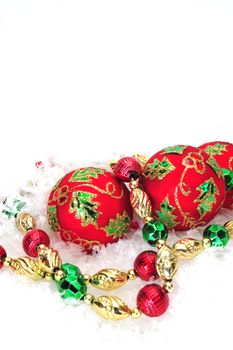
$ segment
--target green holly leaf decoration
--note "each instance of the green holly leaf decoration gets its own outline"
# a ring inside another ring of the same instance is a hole
[[[148,179],[153,179],[158,178],[156,179],[162,180],[168,174],[174,170],[175,170],[175,166],[165,157],[161,160],[163,161],[159,161],[158,159],[154,159],[152,163],[147,164],[146,169],[145,167],[144,173],[145,177],[150,178]]]
[[[225,152],[227,151],[226,146],[226,145],[221,144],[217,143],[213,145],[208,145],[204,150],[204,152],[211,156],[217,155],[221,155]]]
[[[172,205],[171,207],[169,200],[167,196],[164,201],[161,203],[160,207],[160,211],[158,210],[156,210],[156,212],[158,219],[168,227],[170,228],[174,227],[179,223],[176,221],[177,217],[177,216],[173,214],[173,212],[175,209]]]
[[[92,224],[96,226],[98,226],[97,222],[98,218],[102,213],[98,211],[98,208],[100,204],[101,203],[95,202],[93,200],[96,196],[97,195],[92,193],[81,191],[75,191],[77,192],[73,192],[69,211],[71,213],[75,213],[76,218],[81,220],[81,222],[82,226],[86,226],[90,224]]]
[[[117,214],[115,219],[110,219],[108,225],[103,228],[103,229],[107,234],[107,236],[112,236],[115,238],[123,236],[127,231],[129,228],[131,221],[130,217],[129,216],[126,211],[122,211],[124,212],[121,214]]]
[[[49,206],[48,207],[48,222],[51,227],[52,230],[56,232],[57,231],[61,228],[60,227],[58,220],[57,213],[57,207],[52,205],[51,205]]]
[[[215,172],[219,178],[223,178],[224,176],[223,172],[221,168],[217,162],[214,158],[214,157],[211,156],[207,161],[207,163]]]
[[[77,169],[72,175],[69,181],[72,182],[83,182],[81,181],[90,182],[91,180],[91,178],[98,178],[98,175],[104,175],[105,173],[103,169],[97,168],[85,168],[81,169]]]
[[[187,146],[181,145],[177,145],[175,146],[168,147],[164,149],[163,148],[163,153],[166,154],[183,154],[184,150],[188,147]]]
[[[202,218],[205,214],[211,212],[214,203],[216,203],[216,196],[219,195],[219,191],[217,186],[213,178],[210,178],[210,179],[204,182],[199,186],[197,188],[198,191],[200,191],[200,196],[199,194],[198,198],[194,201],[200,203],[197,207],[197,209]]]

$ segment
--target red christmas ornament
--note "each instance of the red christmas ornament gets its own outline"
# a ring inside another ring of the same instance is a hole
[[[116,164],[114,168],[114,174],[121,180],[125,182],[129,182],[130,181],[130,177],[134,175],[138,176],[140,175],[142,170],[141,167],[140,163],[134,158],[132,157],[123,157],[125,158],[121,158]]]
[[[137,306],[140,310],[142,312],[146,315],[150,317],[156,317],[162,315],[167,309],[169,305],[169,298],[167,293],[164,288],[156,284],[148,284],[139,291],[137,298]]]
[[[156,264],[157,256],[156,252],[152,251],[144,251],[137,256],[134,262],[134,269],[139,277],[143,280],[145,281],[149,281],[152,277],[155,279],[159,278],[155,264]]]
[[[54,187],[49,197],[48,206],[48,218],[52,229],[59,232],[63,240],[83,245],[87,250],[92,248],[95,245],[111,243],[115,242],[122,238],[128,230],[131,224],[132,215],[133,215],[129,200],[129,192],[125,185],[121,182],[110,172],[100,168],[89,167],[91,168],[83,168],[75,170],[64,176]]]
[[[50,240],[46,232],[43,231],[38,229],[35,229],[28,231],[25,235],[22,242],[23,248],[26,254],[32,257],[36,257],[38,256],[37,247],[42,244],[48,247],[49,247],[50,243]]]
[[[4,267],[3,266],[4,259],[8,256],[7,255],[5,249],[1,246],[0,247],[0,268]]]
[[[189,146],[177,145],[178,146],[168,147],[153,155],[144,166],[142,184],[152,203],[152,213],[169,228],[173,228],[176,230],[186,230],[195,227],[207,224],[215,215],[222,205],[226,195],[225,182],[221,170],[215,160],[204,152],[197,148]]]
[[[205,143],[199,147],[201,149],[207,154],[215,159],[219,166],[223,169],[228,169],[232,171],[233,171],[233,144],[225,142],[218,141],[214,141],[214,142]],[[231,189],[227,191],[227,192],[225,200],[222,206],[229,209],[233,209],[233,189]]]

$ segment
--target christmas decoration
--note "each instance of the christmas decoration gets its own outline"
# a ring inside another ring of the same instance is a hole
[[[48,204],[48,217],[49,223],[53,231],[58,231],[64,241],[67,241],[83,245],[87,250],[95,245],[112,243],[123,237],[131,225],[132,211],[129,200],[129,192],[125,185],[121,182],[110,172],[100,168],[91,167],[78,169],[71,172],[64,176],[54,187],[49,197]]]
[[[203,150],[206,154],[214,159],[222,169],[225,178],[227,190],[228,190],[226,196],[225,200],[222,206],[229,209],[233,209],[233,144],[225,142],[217,141],[213,142],[211,142],[203,144],[199,148]]]
[[[142,185],[145,192],[150,197],[152,208],[152,213],[158,220],[166,225],[168,229],[184,230],[204,225],[210,221],[220,208],[225,198],[226,190],[222,171],[215,160],[204,152],[197,148],[189,146],[179,145],[166,148],[157,153],[148,160],[143,169]]]

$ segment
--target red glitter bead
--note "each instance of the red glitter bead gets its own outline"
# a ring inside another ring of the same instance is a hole
[[[134,269],[139,277],[143,280],[145,281],[149,281],[152,277],[155,279],[159,278],[155,264],[157,259],[157,254],[153,251],[149,250],[141,253],[137,256],[134,262]]]
[[[129,182],[130,180],[130,176],[133,175],[141,175],[142,169],[140,164],[135,158],[131,157],[123,157],[125,158],[121,158],[116,164],[114,170],[114,172],[117,178],[125,182]]]
[[[164,288],[156,284],[148,284],[139,291],[137,298],[137,306],[140,310],[141,312],[150,317],[156,317],[162,315],[167,309],[169,305],[169,298],[167,293]]]
[[[0,268],[4,267],[3,266],[4,259],[5,259],[7,255],[5,250],[1,245],[0,248]]]
[[[37,250],[37,246],[41,244],[45,244],[43,245],[48,246],[50,245],[50,240],[48,236],[44,231],[37,229],[33,229],[26,233],[26,234],[24,237],[22,244],[23,244],[23,248],[27,255],[31,256],[32,257],[37,257],[38,255]]]

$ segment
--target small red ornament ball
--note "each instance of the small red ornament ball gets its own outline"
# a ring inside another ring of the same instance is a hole
[[[150,317],[156,317],[161,315],[166,312],[167,309],[169,305],[169,298],[167,293],[164,288],[156,284],[148,284],[139,291],[137,298],[137,307],[139,308],[141,312]]]
[[[153,155],[144,166],[142,184],[152,203],[152,213],[169,228],[173,228],[176,230],[185,230],[204,225],[208,223],[216,214],[222,205],[226,194],[225,182],[221,170],[215,160],[198,148],[180,145],[168,147]]]
[[[156,267],[157,256],[156,252],[148,250],[141,253],[137,256],[134,262],[134,269],[136,273],[141,279],[145,281],[149,281],[152,277],[155,279],[159,278],[159,276]]]
[[[49,247],[50,243],[50,241],[49,237],[46,232],[43,231],[38,229],[33,229],[29,231],[25,234],[25,235],[22,242],[23,248],[26,254],[32,257],[36,257],[38,256],[37,247],[42,244],[48,247]]]
[[[123,237],[130,227],[133,213],[130,205],[129,196],[129,192],[126,186],[113,175],[112,173],[101,168],[87,167],[89,168],[81,168],[73,171],[64,176],[54,187],[49,197],[48,204],[48,219],[52,230],[59,232],[62,240],[72,242],[84,246],[87,250],[96,245],[102,244],[113,243]]]
[[[134,158],[132,157],[123,157],[117,162],[114,168],[114,173],[116,176],[116,177],[125,182],[130,182],[131,178],[131,176],[140,176],[142,171],[140,163]]]
[[[7,256],[5,249],[1,246],[0,247],[0,268],[2,268],[4,264],[4,260]]]
[[[201,149],[208,155],[214,158],[218,164],[221,168],[226,169],[233,171],[233,144],[226,142],[219,141],[215,141],[213,142],[206,143],[198,147]],[[233,209],[233,190],[231,189],[227,191],[227,192],[225,200],[222,206],[229,209]]]

